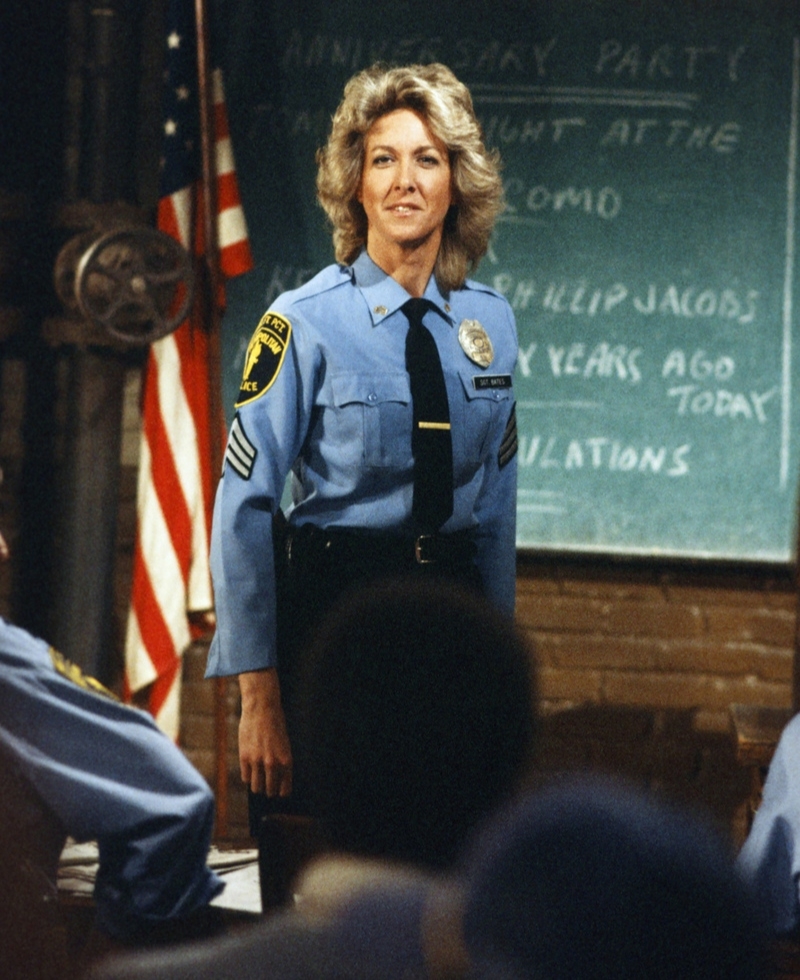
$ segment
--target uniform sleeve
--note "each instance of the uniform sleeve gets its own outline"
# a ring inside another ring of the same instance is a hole
[[[517,437],[515,404],[512,398],[504,404],[508,407],[498,417],[492,436],[492,443],[485,463],[482,484],[476,503],[478,563],[487,595],[502,611],[510,616],[514,614],[516,586],[516,506],[517,484]],[[513,374],[518,348],[517,332],[513,314],[507,303],[503,301],[506,335],[503,348],[505,363],[497,366],[500,371]]]
[[[64,660],[48,654],[48,645],[21,630],[3,623],[0,632],[0,748],[25,782],[32,787],[70,836],[79,841],[97,840],[101,862],[94,889],[98,923],[110,934],[127,941],[151,928],[197,912],[222,890],[223,884],[206,866],[214,815],[213,796],[205,780],[147,714],[96,693],[71,664],[69,672],[60,673],[53,665]]]
[[[275,635],[275,569],[273,551],[272,519],[280,504],[286,479],[297,456],[308,428],[313,399],[314,365],[300,350],[294,316],[282,358],[253,383],[255,389],[241,397],[229,435],[222,476],[216,494],[211,541],[211,562],[217,625],[209,653],[206,676],[224,676],[276,666]],[[248,357],[262,327],[261,323],[248,349]],[[288,324],[290,319],[270,312],[264,318],[276,316]]]
[[[755,815],[752,827],[738,857],[738,868],[754,887],[760,904],[765,911],[770,925],[776,934],[785,934],[794,931],[800,923],[800,904],[798,900],[798,887],[800,883],[800,779],[797,768],[797,760],[800,756],[800,716],[789,723],[782,735],[770,765],[761,803]]]

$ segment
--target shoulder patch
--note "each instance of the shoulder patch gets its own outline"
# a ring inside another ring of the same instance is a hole
[[[108,698],[114,701],[119,701],[119,698],[96,679],[83,673],[81,669],[53,647],[49,647],[49,653],[53,667],[59,674],[83,689]]]
[[[280,371],[291,336],[291,324],[285,317],[269,310],[262,318],[248,344],[239,396],[235,404],[236,408],[253,401],[265,393],[275,381]]]
[[[498,464],[501,469],[511,461],[517,453],[518,447],[518,440],[516,416],[516,406],[513,405],[503,436],[498,453]]]
[[[246,480],[250,478],[257,453],[256,449],[249,440],[237,413],[232,424],[225,455],[225,461],[242,479]]]

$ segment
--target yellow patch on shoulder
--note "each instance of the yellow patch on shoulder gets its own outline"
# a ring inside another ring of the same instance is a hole
[[[75,684],[84,689],[111,699],[119,702],[119,698],[99,681],[89,675],[84,674],[79,667],[54,648],[50,646],[49,651],[53,666],[57,672]]]
[[[238,408],[257,399],[271,387],[280,372],[290,340],[292,330],[290,322],[283,316],[269,310],[262,318],[248,344],[240,389],[235,407]]]

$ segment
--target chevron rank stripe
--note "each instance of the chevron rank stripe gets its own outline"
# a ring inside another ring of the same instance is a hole
[[[250,478],[257,453],[256,449],[249,440],[237,414],[234,419],[231,429],[225,455],[225,460],[242,479],[246,480]]]
[[[518,439],[516,413],[516,405],[513,405],[504,433],[498,453],[498,463],[501,469],[511,461],[517,453],[518,447]]]

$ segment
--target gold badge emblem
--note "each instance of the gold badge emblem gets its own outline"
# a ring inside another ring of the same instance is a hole
[[[463,319],[460,325],[458,335],[459,342],[466,355],[475,363],[483,368],[489,367],[494,357],[494,351],[489,337],[481,323],[477,320]]]
[[[291,335],[291,325],[283,315],[268,311],[261,320],[248,345],[239,396],[234,407],[238,408],[258,398],[269,389],[277,377],[284,359]]]

